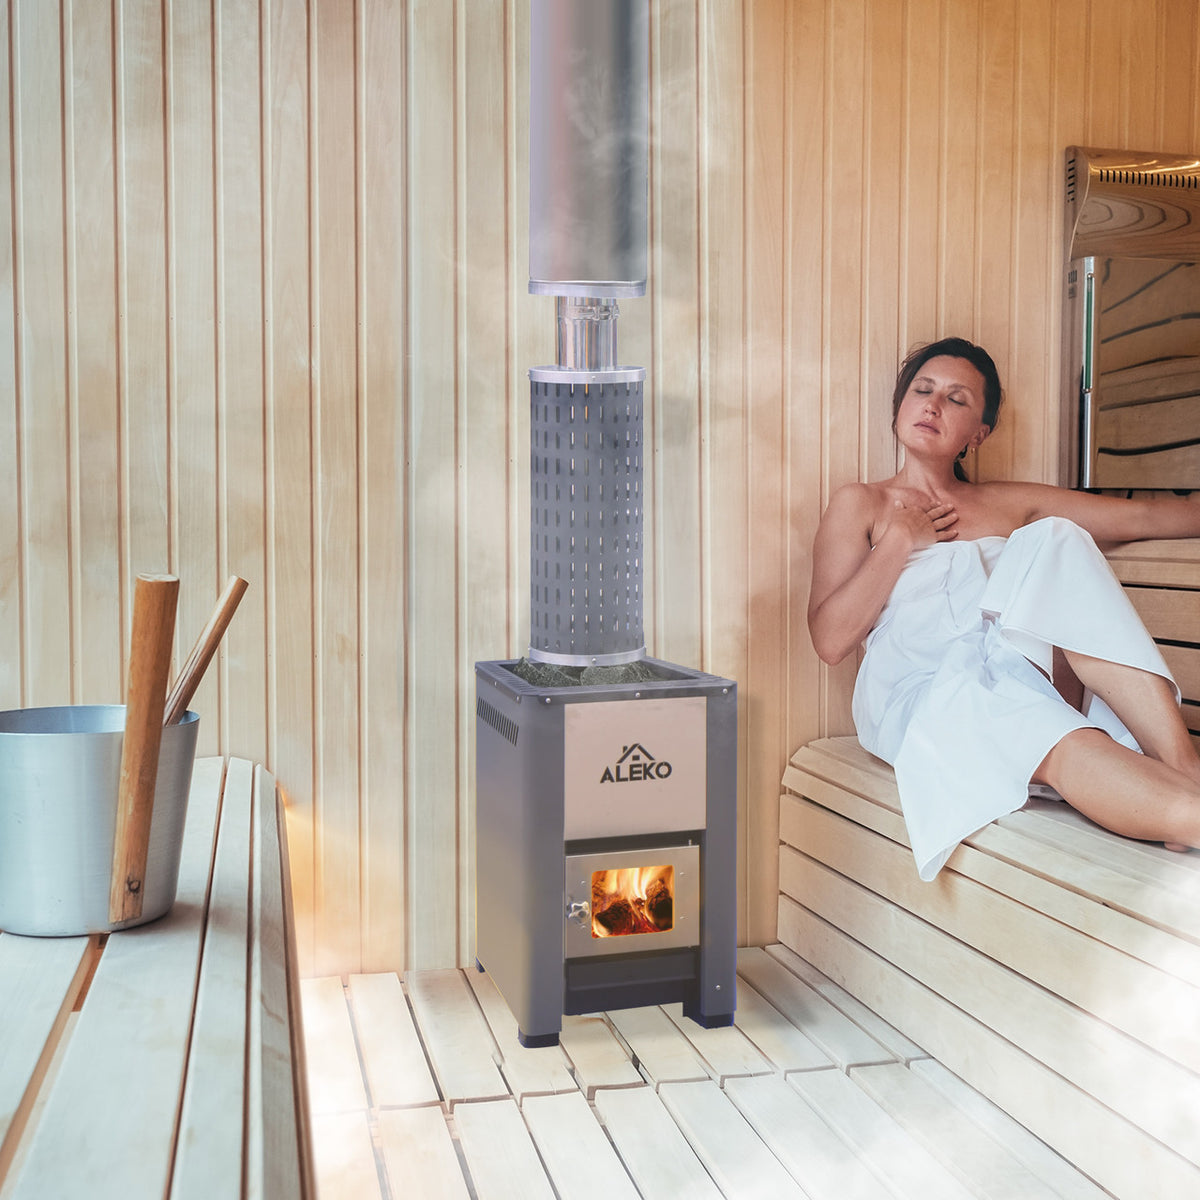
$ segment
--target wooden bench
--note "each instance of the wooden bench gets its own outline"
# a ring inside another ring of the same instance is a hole
[[[51,1197],[213,1199],[252,1197],[310,1200],[314,1193],[285,838],[280,804],[271,775],[243,759],[199,758],[193,774],[176,903],[161,920],[111,935],[60,939],[0,935],[0,1192],[6,1200],[47,1200]]]
[[[798,750],[784,774],[780,818],[779,940],[829,976],[1114,1195],[1131,1200],[1200,1196],[1200,854],[1182,855],[1110,835],[1058,801],[1039,801],[986,827],[958,848],[934,883],[919,881],[905,832],[892,770],[848,738],[829,738]]]

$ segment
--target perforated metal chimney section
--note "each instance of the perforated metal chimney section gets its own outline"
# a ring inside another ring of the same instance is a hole
[[[531,372],[532,409],[531,648],[544,660],[579,665],[621,663],[645,654],[642,621],[642,381],[606,381],[597,385],[574,383],[559,378],[561,372]]]

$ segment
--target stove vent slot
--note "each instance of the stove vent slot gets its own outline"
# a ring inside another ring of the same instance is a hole
[[[482,698],[477,698],[477,717],[483,721],[515,747],[518,743],[519,725],[510,718],[504,715]]]

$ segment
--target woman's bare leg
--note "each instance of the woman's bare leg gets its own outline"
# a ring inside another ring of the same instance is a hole
[[[1066,660],[1080,681],[1107,704],[1132,734],[1145,754],[1200,783],[1200,759],[1182,716],[1171,684],[1162,676],[1136,668],[1072,652],[1065,652]]]
[[[1070,804],[1098,824],[1122,836],[1165,843],[1173,849],[1200,848],[1200,783],[1161,761],[1122,746],[1099,729],[1083,728],[1066,735],[1047,755],[1032,778],[1034,782],[1049,784]]]

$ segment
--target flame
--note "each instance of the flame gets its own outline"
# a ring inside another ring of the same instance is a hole
[[[674,865],[621,868],[592,872],[592,937],[626,936],[633,934],[662,932],[673,928]]]

